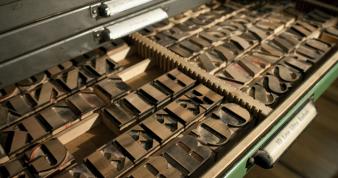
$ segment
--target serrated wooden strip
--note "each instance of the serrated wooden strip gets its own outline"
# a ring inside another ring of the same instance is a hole
[[[234,101],[249,109],[251,111],[259,115],[267,116],[272,110],[271,108],[266,106],[262,103],[242,92],[233,87],[228,85],[223,81],[219,79],[214,76],[210,76],[206,71],[204,71],[197,66],[192,65],[185,59],[179,56],[168,49],[145,37],[138,33],[133,33],[130,37],[135,43],[140,54],[144,57],[148,57],[155,61],[161,68],[167,71],[175,67],[177,67],[191,76],[195,78],[209,87],[223,95],[231,101]]]

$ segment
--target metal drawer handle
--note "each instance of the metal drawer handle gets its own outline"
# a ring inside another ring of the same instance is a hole
[[[317,111],[312,101],[311,101],[306,104],[298,114],[279,132],[266,146],[258,151],[254,158],[255,165],[256,164],[263,168],[272,168],[273,165],[279,158],[302,132],[315,117],[317,115]]]
[[[116,0],[112,0],[107,2],[106,2],[99,6],[101,7],[98,8],[100,16],[107,17],[112,16],[129,9],[145,4],[152,1],[153,0]]]
[[[159,8],[159,9],[152,10],[137,16],[115,24],[106,27],[104,33],[105,31],[105,37],[111,40],[119,38],[127,35],[131,33],[139,30],[145,27],[168,18],[168,14],[163,10]]]

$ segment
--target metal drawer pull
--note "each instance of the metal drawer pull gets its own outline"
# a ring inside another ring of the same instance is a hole
[[[108,32],[107,36],[111,39],[116,39],[127,35],[131,33],[139,30],[147,26],[168,18],[168,15],[164,10],[160,9],[157,9],[150,11],[129,19],[112,25],[107,27],[105,31]]]
[[[258,151],[254,159],[256,164],[264,168],[271,168],[273,165],[286,150],[303,131],[308,125],[315,117],[317,115],[317,111],[313,103],[310,100],[302,109],[284,128],[263,148]]]
[[[127,0],[129,1],[123,0],[111,0],[113,1],[109,1],[101,5],[99,8],[100,15],[104,16],[105,17],[113,16],[114,15],[129,9],[142,5],[152,1],[153,0]]]

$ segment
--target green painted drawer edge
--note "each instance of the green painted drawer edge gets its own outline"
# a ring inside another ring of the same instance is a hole
[[[314,98],[312,99],[316,101],[325,91],[334,81],[338,76],[338,64],[335,64],[335,66],[329,70],[325,76],[319,81],[318,81],[312,89],[307,93],[305,95],[282,119],[280,119],[278,123],[260,140],[259,140],[257,144],[253,146],[251,150],[228,171],[224,177],[229,178],[239,178],[244,177],[247,172],[249,168],[246,167],[248,159],[249,159],[255,154],[257,150],[263,146],[274,134],[277,131],[293,116],[304,103],[308,101],[309,98]]]

